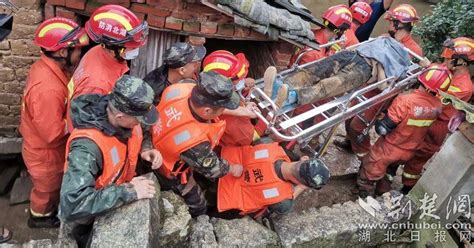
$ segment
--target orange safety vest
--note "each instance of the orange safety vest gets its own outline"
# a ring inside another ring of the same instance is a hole
[[[219,179],[218,186],[218,211],[221,212],[228,210],[235,209],[242,211],[241,214],[246,214],[256,212],[272,204],[278,203],[284,200],[293,198],[293,184],[280,179],[277,175],[274,169],[274,162],[278,160],[290,161],[283,148],[276,143],[262,144],[254,146],[222,147],[221,157],[226,160],[231,164],[242,164],[244,169],[241,177],[237,178],[231,175],[227,175]]]
[[[164,91],[160,102],[156,109],[160,115],[160,120],[153,126],[151,131],[152,141],[155,148],[160,151],[163,157],[163,164],[159,170],[160,174],[170,179],[180,176],[183,184],[187,182],[187,175],[189,169],[180,158],[181,153],[197,145],[206,141],[210,142],[212,149],[217,145],[224,132],[226,124],[225,121],[217,119],[210,123],[206,123],[200,122],[194,118],[188,103],[193,87],[196,85],[192,83],[179,83],[167,87]]]
[[[87,129],[74,129],[67,142],[67,147],[66,156],[68,156],[71,142],[77,138],[88,138],[95,142],[101,151],[103,159],[103,164],[102,173],[96,180],[96,189],[100,189],[108,185],[113,184],[119,185],[123,183],[128,182],[135,176],[135,171],[139,154],[140,153],[143,136],[141,127],[138,125],[132,129],[132,134],[126,145],[113,136],[108,136],[98,130],[93,128]],[[65,171],[67,170],[68,161],[66,157]]]

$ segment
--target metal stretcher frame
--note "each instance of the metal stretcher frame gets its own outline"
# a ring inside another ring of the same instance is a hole
[[[408,70],[406,77],[396,82],[392,76],[361,88],[356,89],[349,93],[333,98],[333,100],[318,106],[313,105],[312,109],[303,113],[291,117],[286,114],[299,106],[294,106],[289,109],[280,109],[271,98],[263,92],[263,79],[256,80],[256,86],[248,96],[246,100],[255,100],[263,113],[256,112],[257,116],[275,136],[284,141],[296,141],[300,143],[304,143],[308,141],[313,137],[320,134],[328,129],[333,128],[329,137],[334,133],[335,129],[338,125],[346,120],[359,115],[367,109],[375,105],[388,100],[411,86],[417,82],[417,77],[421,72],[421,68],[418,64],[412,63]],[[298,65],[290,69],[278,73],[278,76],[282,77],[319,62],[325,58],[299,66]],[[320,114],[326,119],[303,130],[298,124],[307,120],[312,119]],[[364,94],[377,88],[381,85],[387,83],[388,87],[380,93],[370,98],[366,98]],[[407,48],[405,48],[411,55],[419,60],[424,59]],[[358,47],[363,42],[348,48]],[[262,113],[269,114],[266,118]],[[353,103],[355,99],[358,103]]]

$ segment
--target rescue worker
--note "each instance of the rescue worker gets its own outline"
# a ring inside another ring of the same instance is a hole
[[[374,185],[386,175],[388,166],[397,166],[411,159],[424,139],[429,127],[434,122],[441,112],[442,104],[437,94],[438,90],[445,91],[448,89],[451,82],[452,76],[448,69],[445,65],[432,64],[418,76],[418,80],[421,84],[420,88],[412,92],[403,94],[396,97],[388,108],[388,112],[383,119],[377,121],[375,125],[376,132],[381,136],[363,159],[357,178],[357,186],[360,197],[365,197],[374,189]],[[403,192],[406,192],[405,187],[410,186],[406,184],[407,175],[419,175],[422,168],[413,168],[406,164],[402,178],[404,186]],[[382,188],[377,185],[376,194],[381,194],[387,191],[387,187]]]
[[[221,139],[220,145],[225,146],[239,146],[250,145],[254,141],[258,140],[260,137],[255,128],[253,123],[257,117],[254,111],[258,111],[256,104],[252,102],[245,103],[241,101],[239,108],[234,110],[226,109],[221,117],[219,118],[226,121],[226,128]],[[240,91],[244,95],[248,93],[250,88],[254,86],[255,79],[245,77],[248,75],[249,62],[243,53],[239,53],[235,55],[228,51],[222,50],[217,50],[206,56],[203,62],[203,72],[214,71],[232,80],[235,89]]]
[[[370,18],[372,13],[372,9],[370,5],[368,3],[364,2],[356,2],[350,6],[350,8],[352,15],[352,22],[351,27],[343,34],[346,38],[345,44],[345,48],[359,43],[359,41],[355,34],[356,30],[362,25],[366,23]]]
[[[233,164],[242,164],[244,169],[242,177],[235,177],[227,175],[219,179],[217,195],[217,204],[219,212],[231,210],[239,210],[241,215],[248,214],[255,214],[258,216],[267,212],[281,214],[285,214],[291,211],[294,200],[299,195],[308,187],[315,189],[319,189],[325,185],[329,179],[330,175],[329,170],[323,162],[317,158],[309,159],[304,155],[299,161],[291,162],[282,147],[277,143],[273,142],[268,144],[260,144],[253,146],[245,146],[223,147],[221,153],[222,158]]]
[[[19,130],[23,137],[22,156],[31,176],[33,187],[30,194],[30,216],[28,223],[29,228],[58,227],[59,223],[56,214],[59,198],[59,192],[63,175],[64,155],[67,136],[65,119],[67,94],[67,83],[80,60],[81,47],[87,45],[89,41],[88,37],[83,28],[70,19],[56,17],[47,20],[40,24],[35,33],[34,43],[41,48],[41,58],[31,66],[23,95],[21,113],[21,120]]]
[[[148,26],[146,21],[140,21],[137,16],[127,9],[118,5],[105,5],[95,10],[85,25],[86,32],[93,41],[100,44],[92,48],[85,54],[70,81],[68,84],[69,96],[68,111],[67,116],[69,133],[73,129],[70,113],[70,101],[75,98],[83,94],[100,94],[105,95],[111,92],[116,81],[129,70],[126,60],[131,60],[137,57],[139,52],[139,47],[143,46],[146,42],[148,33]]]
[[[347,30],[351,27],[352,19],[352,15],[350,9],[345,5],[337,5],[327,9],[322,16],[324,27],[317,29],[312,29],[315,36],[315,42],[321,45],[339,39],[344,33]],[[297,64],[302,65],[322,58],[328,56],[341,49],[339,45],[336,44],[330,47],[317,50],[307,47],[301,50],[298,50],[290,59],[288,66],[288,68],[291,68],[301,54],[301,57]]]
[[[377,22],[382,15],[388,10],[389,10],[393,2],[393,0],[349,0],[349,6],[351,6],[356,2],[365,2],[369,4],[372,10],[372,14],[369,20],[364,24],[356,31],[356,35],[359,41],[362,42],[368,40]]]
[[[154,104],[158,105],[162,94],[166,87],[179,82],[185,79],[195,79],[194,74],[199,72],[201,68],[201,62],[206,54],[206,50],[204,46],[193,46],[185,42],[178,42],[173,44],[164,52],[163,59],[163,64],[159,67],[147,74],[143,79],[146,82],[155,90],[155,97]]]
[[[415,8],[407,4],[402,4],[387,12],[385,19],[389,21],[390,25],[388,33],[389,35],[420,56],[423,56],[422,48],[412,39],[411,32],[415,21],[419,20]],[[348,139],[344,142],[336,145],[348,150],[351,150],[360,157],[366,156],[371,146],[370,137],[366,136],[365,137],[361,136],[362,133],[367,126],[360,118],[352,118],[348,129],[346,126],[347,136]],[[373,106],[362,113],[363,117],[370,122],[374,117],[383,103]],[[367,93],[363,96],[370,98],[380,93],[380,89],[375,89]]]
[[[474,60],[474,39],[463,37],[458,38],[447,40],[444,44],[444,48],[441,56],[444,60],[444,64],[452,71],[453,75],[452,82],[446,93],[454,96],[467,103],[471,98],[473,94],[473,84],[468,67]],[[423,143],[416,153],[413,159],[409,160],[406,164],[408,166],[421,169],[434,153],[439,151],[445,139],[449,132],[448,125],[450,119],[457,115],[458,111],[450,104],[444,106],[442,111],[438,118],[430,127]],[[418,180],[418,173],[415,177],[407,179],[405,185],[409,186],[408,191]]]
[[[163,165],[158,172],[158,178],[164,190],[172,190],[183,197],[189,208],[192,217],[207,213],[207,203],[202,190],[196,183],[193,173],[196,172],[209,179],[216,179],[230,173],[238,178],[242,172],[242,165],[232,165],[217,156],[213,150],[218,143],[225,129],[225,121],[217,119],[225,109],[235,109],[239,106],[240,98],[233,90],[232,82],[227,78],[215,72],[201,72],[198,84],[188,83],[175,84],[166,88],[157,109],[161,117],[159,122],[151,128],[151,132],[153,144],[163,155]]]
[[[91,229],[94,217],[138,200],[153,197],[155,193],[154,181],[141,177],[135,177],[135,172],[138,156],[150,162],[153,170],[159,168],[162,162],[161,154],[156,149],[141,152],[142,133],[140,123],[144,125],[152,125],[159,119],[153,104],[154,93],[150,86],[138,78],[125,75],[118,79],[111,93],[107,95],[95,94],[87,94],[77,97],[71,104],[72,117],[75,127],[67,142],[66,153],[65,173],[60,194],[60,210],[59,215],[61,221],[75,224],[74,235],[78,242],[85,242]]]

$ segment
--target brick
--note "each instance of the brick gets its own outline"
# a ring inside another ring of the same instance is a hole
[[[260,33],[253,30],[250,30],[249,38],[250,37],[252,37],[258,39],[268,39],[265,35]]]
[[[204,22],[202,23],[201,24],[201,32],[204,33],[211,34],[215,34],[217,31],[217,23],[213,22]]]
[[[7,93],[0,92],[0,104],[13,105],[21,104],[20,103],[21,98],[19,94]],[[0,123],[4,123],[2,122],[0,121]]]
[[[48,3],[45,3],[44,8],[44,12],[45,20],[48,19],[49,19],[55,16],[55,7],[52,5]]]
[[[216,14],[215,14],[207,16],[207,21],[210,22],[215,22],[219,24],[229,24],[233,23],[233,19],[225,15],[218,13]]]
[[[156,6],[151,6],[149,7],[150,11],[150,14],[152,14],[156,16],[166,17],[171,15],[172,12],[169,10],[159,8]]]
[[[135,14],[136,12],[148,14],[150,13],[149,8],[150,6],[146,4],[136,3],[132,3],[130,8]]]
[[[198,22],[184,22],[183,25],[183,30],[188,32],[199,33],[200,31],[200,23]]]
[[[273,58],[277,61],[288,61],[292,55],[291,53],[281,52],[278,50],[274,50],[274,52],[272,54]]]
[[[194,12],[189,10],[185,10],[179,9],[181,10],[176,10],[171,13],[171,17],[172,16],[179,19],[190,21],[195,21],[199,19],[200,13]]]
[[[87,0],[66,0],[66,7],[81,10],[85,10]],[[59,10],[56,10],[56,14],[58,11]]]
[[[0,116],[0,123],[2,123],[2,125],[18,125],[19,123],[19,116]]]
[[[222,25],[218,25],[218,28],[217,33],[223,35],[229,36],[233,36],[234,32],[234,25],[230,24],[220,24]]]
[[[120,5],[124,7],[129,8],[130,6],[130,0],[95,0],[96,2],[106,4],[115,4]]]
[[[235,26],[234,36],[239,37],[247,37],[250,33],[250,29],[245,27],[239,26]]]
[[[13,81],[15,78],[15,73],[13,69],[4,67],[2,68],[0,68],[0,78],[2,82],[11,81]]]
[[[48,3],[52,5],[59,6],[65,6],[66,4],[66,0],[47,0],[47,4]]]
[[[191,3],[185,3],[184,5],[184,9],[198,13],[202,15],[212,15],[218,13],[220,13],[211,8],[199,3],[195,4]]]
[[[136,15],[139,20],[145,20],[145,14],[143,13],[135,12],[134,14]]]
[[[58,17],[62,17],[67,18],[72,20],[77,21],[78,17],[76,13],[72,11],[62,7],[56,7],[56,16]]]
[[[85,11],[90,14],[94,12],[95,10],[101,6],[102,6],[102,4],[91,1],[88,1],[86,5],[86,7]]]
[[[13,55],[30,56],[38,56],[40,55],[40,51],[39,47],[34,44],[32,40],[11,40],[10,42],[11,46],[11,50]]]
[[[164,17],[157,16],[153,15],[148,15],[147,17],[147,21],[149,25],[154,27],[163,28],[165,25],[166,18]]]
[[[174,10],[179,9],[183,7],[183,3],[182,0],[147,0],[147,4],[160,7],[161,8],[172,10]]]
[[[131,0],[131,3],[146,3],[146,0]]]
[[[173,16],[168,16],[170,17],[166,17],[165,26],[165,28],[169,29],[180,30],[182,29],[183,23],[184,20],[172,17]]]
[[[41,9],[37,9],[23,10],[19,11],[15,14],[14,21],[14,22],[18,24],[33,25],[38,24],[42,22],[43,18]]]
[[[10,44],[8,40],[3,40],[5,41],[0,42],[0,50],[9,50],[10,48]]]
[[[17,94],[21,95],[23,92],[23,85],[22,85],[17,82],[13,81],[14,82],[2,83],[4,84],[4,88],[3,92],[6,93],[10,93]]]

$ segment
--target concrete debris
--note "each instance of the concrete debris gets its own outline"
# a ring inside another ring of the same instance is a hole
[[[10,205],[18,204],[28,202],[29,200],[31,190],[33,185],[32,184],[31,178],[28,176],[23,176],[16,179],[10,194]]]
[[[240,219],[227,220],[223,219],[213,218],[211,220],[219,247],[279,247],[280,245],[279,239],[276,233],[253,220],[249,217],[245,217]]]

